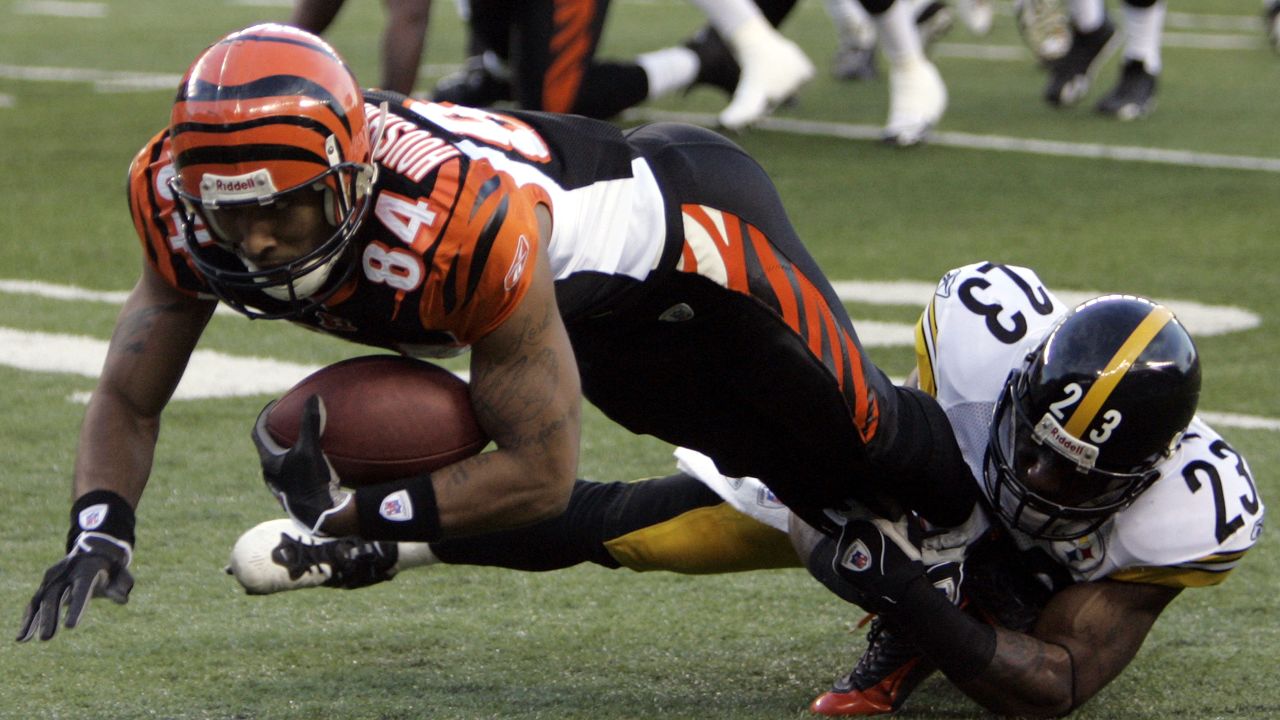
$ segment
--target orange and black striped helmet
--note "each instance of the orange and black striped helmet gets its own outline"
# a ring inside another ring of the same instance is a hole
[[[170,134],[175,177],[171,184],[184,216],[190,257],[218,295],[245,314],[276,317],[294,316],[318,304],[317,294],[341,285],[330,275],[366,214],[377,167],[371,163],[371,141],[359,85],[337,52],[318,36],[284,25],[260,24],[229,34],[202,52],[182,79],[171,113]],[[302,257],[282,267],[262,269],[235,257],[236,247],[227,241],[219,212],[251,205],[270,206],[294,192],[323,192],[325,211],[334,229],[332,236]],[[201,245],[195,231],[197,213],[210,232],[210,239]],[[278,302],[253,302],[264,294]],[[274,307],[275,312],[260,310],[263,304]]]
[[[1159,477],[1158,465],[1174,451],[1197,409],[1201,380],[1198,352],[1189,334],[1167,307],[1133,295],[1109,295],[1084,302],[1059,321],[1010,377],[997,404],[992,423],[984,485],[993,506],[1009,525],[1046,540],[1068,540],[1090,533],[1112,515],[1129,505]]]

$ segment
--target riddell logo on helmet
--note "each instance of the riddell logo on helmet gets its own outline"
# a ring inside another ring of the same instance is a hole
[[[208,173],[204,174],[201,180],[201,197],[205,202],[234,201],[257,199],[274,194],[276,189],[269,171],[264,168],[253,172],[234,176],[225,176]]]
[[[1040,441],[1049,443],[1058,453],[1071,460],[1081,467],[1090,469],[1095,466],[1099,450],[1096,446],[1089,444],[1070,435],[1057,421],[1051,414],[1046,414],[1037,426],[1034,434]]]

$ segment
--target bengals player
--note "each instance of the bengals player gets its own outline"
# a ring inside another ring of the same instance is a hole
[[[251,317],[286,319],[341,339],[419,356],[470,351],[471,395],[477,419],[497,448],[431,473],[344,493],[317,448],[324,408],[309,402],[295,447],[279,449],[255,432],[267,483],[294,519],[317,532],[376,540],[429,540],[520,526],[555,516],[567,506],[576,473],[582,396],[626,428],[704,452],[729,474],[757,476],[812,525],[833,529],[825,509],[892,491],[896,500],[943,526],[966,518],[977,497],[941,409],[924,393],[894,387],[864,354],[844,307],[798,238],[766,173],[744,151],[710,130],[660,123],[628,132],[586,118],[534,113],[494,113],[360,89],[339,56],[322,39],[288,26],[260,25],[224,37],[199,56],[182,80],[168,126],[137,154],[130,171],[130,205],[147,263],[120,316],[82,431],[66,557],[51,568],[27,609],[19,639],[53,637],[65,598],[73,628],[95,588],[122,603],[128,596],[135,507],[150,472],[160,416],[218,300]]]

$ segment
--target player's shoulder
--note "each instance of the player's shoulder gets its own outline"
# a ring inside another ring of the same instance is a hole
[[[946,404],[967,400],[993,400],[1010,369],[1017,366],[1023,357],[1066,308],[1044,285],[1034,271],[1028,268],[991,262],[980,262],[953,269],[945,274],[939,282],[917,325],[917,357],[922,386]]]
[[[133,157],[129,166],[127,178],[129,191],[135,202],[142,200],[154,203],[161,203],[170,199],[168,183],[173,174],[170,153],[169,132],[166,128],[157,132],[143,144]]]
[[[1128,557],[1124,566],[1112,574],[1113,579],[1143,581],[1185,587],[1218,584],[1261,535],[1265,508],[1246,459],[1211,427],[1198,418],[1193,420],[1175,453],[1160,465],[1160,478],[1135,503],[1117,516],[1113,537],[1116,549]]]

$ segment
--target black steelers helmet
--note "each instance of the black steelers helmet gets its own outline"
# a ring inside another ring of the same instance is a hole
[[[1201,379],[1198,354],[1190,335],[1167,307],[1129,295],[1109,295],[1085,302],[1061,319],[1006,382],[993,417],[984,474],[985,491],[992,505],[1005,522],[1037,538],[1068,541],[1093,531],[1112,515],[1132,503],[1159,475],[1157,464],[1172,453],[1196,411]]]

